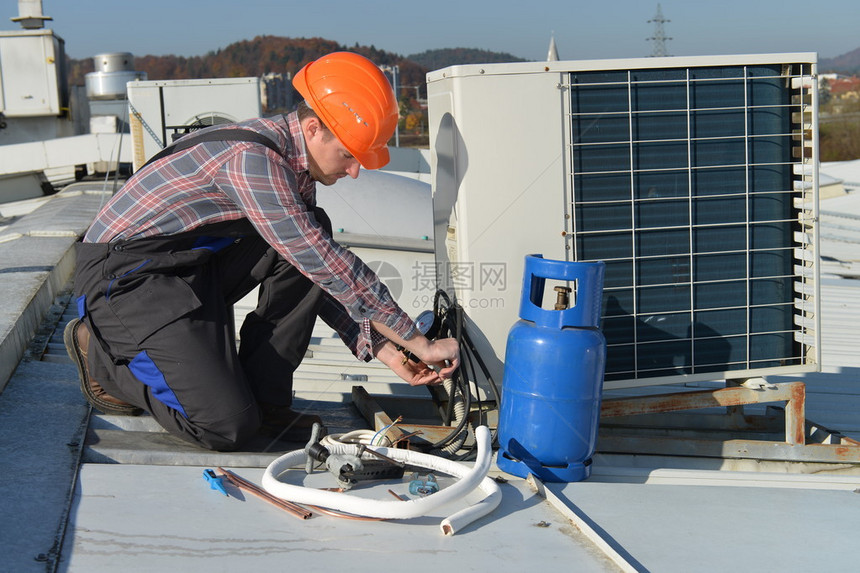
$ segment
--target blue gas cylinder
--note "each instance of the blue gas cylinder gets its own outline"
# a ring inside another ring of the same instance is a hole
[[[540,255],[527,255],[518,322],[511,328],[507,341],[498,428],[499,448],[496,465],[503,471],[522,477],[532,474],[544,481],[569,482],[587,479],[591,472],[591,459],[595,450],[606,356],[606,341],[599,327],[602,298],[604,263],[579,263],[545,259]],[[571,282],[573,294],[570,307],[558,310],[541,308],[546,278]]]

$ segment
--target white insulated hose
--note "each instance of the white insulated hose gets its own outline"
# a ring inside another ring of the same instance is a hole
[[[480,426],[474,430],[478,449],[476,462],[472,468],[440,457],[402,449],[383,447],[375,448],[379,453],[401,462],[437,471],[460,479],[450,486],[428,496],[407,501],[392,501],[361,498],[342,493],[316,489],[284,483],[276,478],[289,469],[303,465],[307,457],[304,450],[297,450],[283,455],[268,465],[262,479],[262,485],[270,494],[286,500],[333,509],[361,516],[386,519],[408,519],[423,516],[437,507],[461,498],[478,488],[484,493],[484,498],[477,503],[457,512],[441,522],[440,527],[444,535],[452,535],[463,527],[494,510],[501,502],[501,491],[495,481],[486,476],[492,461],[491,439],[489,429],[485,426]],[[360,455],[359,446],[351,444],[333,444],[328,447],[332,454],[347,454]]]

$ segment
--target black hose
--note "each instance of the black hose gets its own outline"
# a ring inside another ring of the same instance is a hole
[[[478,353],[465,328],[464,321],[464,311],[459,304],[453,303],[445,291],[439,289],[435,294],[433,307],[435,332],[432,333],[433,338],[455,338],[460,348],[461,364],[452,377],[454,383],[443,420],[446,425],[450,424],[457,392],[462,398],[466,413],[452,432],[431,446],[435,449],[440,449],[451,443],[460,436],[472,407],[473,397],[470,381],[474,384],[474,393],[479,415],[483,416],[488,406],[480,399],[480,389],[478,385],[475,366],[476,363],[490,385],[497,407],[501,401],[500,393],[485,363]],[[466,459],[475,452],[470,450],[457,459]]]
[[[463,396],[466,413],[459,422],[456,428],[445,437],[431,445],[431,449],[440,449],[446,446],[457,438],[465,425],[470,407],[470,391],[463,392],[463,385],[461,368],[457,368],[452,377],[452,390],[448,397],[448,403],[443,421],[446,425],[450,424],[457,391]],[[434,339],[456,337],[450,328],[448,311],[451,306],[450,299],[444,291],[438,290],[435,295],[433,308],[434,316],[434,323],[439,323],[433,334]],[[444,310],[440,303],[443,298],[445,303]]]

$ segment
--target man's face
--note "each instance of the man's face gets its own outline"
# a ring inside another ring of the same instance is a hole
[[[309,172],[313,179],[325,185],[332,185],[339,179],[348,175],[353,178],[357,178],[360,170],[360,165],[357,159],[343,146],[338,139],[315,118],[310,118],[303,123],[303,128],[308,155]]]

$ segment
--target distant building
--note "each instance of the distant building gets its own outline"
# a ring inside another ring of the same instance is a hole
[[[831,79],[829,82],[830,92],[833,97],[840,100],[851,101],[856,101],[860,100],[860,77],[854,76]]]
[[[260,77],[261,102],[264,113],[272,114],[273,113],[292,110],[293,106],[293,90],[291,82],[291,74],[273,73],[268,73]]]

